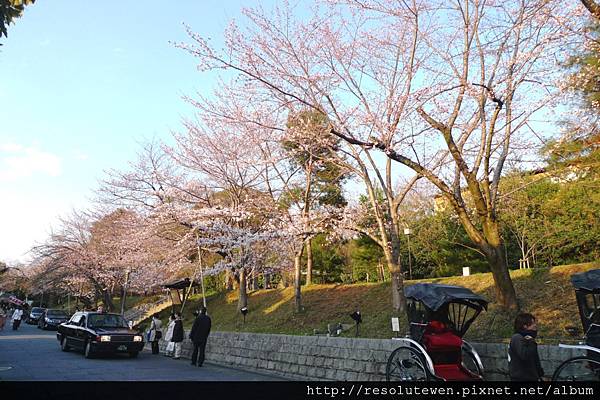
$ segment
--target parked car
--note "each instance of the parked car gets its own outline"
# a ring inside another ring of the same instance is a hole
[[[44,329],[44,330],[49,328],[54,329],[58,328],[58,325],[65,322],[69,320],[69,318],[66,312],[62,310],[58,309],[46,309],[38,321],[38,328]]]
[[[72,349],[82,350],[86,358],[93,358],[94,355],[100,353],[128,353],[131,358],[137,357],[138,353],[144,348],[144,342],[143,335],[136,330],[129,329],[128,324],[121,315],[109,313],[87,312],[78,312],[73,315],[69,321],[58,325],[57,338],[61,346],[62,351],[68,351]]]
[[[40,318],[46,309],[45,308],[37,307],[33,307],[30,312],[26,320],[26,323],[31,324],[37,324]]]

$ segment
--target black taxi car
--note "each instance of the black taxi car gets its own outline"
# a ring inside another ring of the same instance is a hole
[[[58,309],[46,309],[43,313],[38,320],[38,328],[46,330],[47,329],[57,329],[58,325],[67,321],[69,318],[66,312],[62,310]]]
[[[128,353],[132,358],[137,356],[144,346],[143,335],[137,331],[129,329],[128,325],[121,315],[110,313],[88,312],[77,312],[72,316],[70,320],[58,326],[57,338],[63,351],[68,351],[72,348],[82,350],[86,358],[92,358],[95,354],[102,353]]]

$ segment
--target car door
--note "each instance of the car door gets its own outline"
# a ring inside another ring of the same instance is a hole
[[[81,318],[82,318],[82,314],[75,313],[71,319],[68,323],[63,326],[68,346],[69,345],[75,347],[79,347],[80,343],[77,337],[77,332]]]
[[[75,326],[74,327],[74,339],[75,339],[77,343],[75,346],[83,350],[84,348],[87,335],[86,326],[86,316],[85,314],[80,316],[80,318],[77,325]]]

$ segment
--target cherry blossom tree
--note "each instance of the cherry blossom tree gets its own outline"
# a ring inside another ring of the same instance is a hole
[[[35,260],[40,284],[56,284],[56,286],[82,298],[100,298],[109,310],[116,309],[111,299],[117,288],[123,289],[126,282],[132,290],[142,290],[155,287],[165,278],[164,254],[161,250],[166,246],[153,236],[149,236],[144,225],[140,223],[139,216],[130,211],[118,210],[95,221],[90,213],[75,212],[70,216],[61,220],[61,226],[58,231],[52,233],[45,243],[34,248]]]
[[[471,1],[431,2],[413,0],[406,2],[357,1],[333,1],[330,8],[318,9],[310,19],[298,21],[289,5],[278,8],[270,15],[260,9],[245,9],[248,27],[243,33],[233,22],[226,32],[226,47],[222,52],[211,46],[210,41],[192,32],[193,45],[179,45],[197,58],[201,70],[224,70],[237,75],[237,99],[246,94],[274,114],[309,109],[322,113],[331,124],[330,133],[344,141],[346,152],[362,176],[374,176],[371,184],[364,178],[371,200],[379,186],[385,194],[391,219],[395,218],[398,201],[403,198],[403,192],[395,193],[390,178],[412,171],[414,180],[422,177],[433,183],[455,211],[474,245],[486,256],[493,276],[498,300],[503,307],[515,309],[518,305],[502,249],[497,213],[498,185],[506,163],[520,162],[535,145],[530,139],[530,119],[545,110],[557,77],[557,62],[563,54],[561,50],[573,32],[563,28],[574,8],[559,1]],[[398,260],[398,223],[389,229],[384,226],[390,222],[380,211],[382,244],[393,277],[393,296],[396,309],[403,308],[401,269]],[[377,152],[385,159],[377,160]]]
[[[403,115],[409,112],[411,86],[422,55],[417,53],[414,38],[419,28],[413,23],[396,23],[392,30],[375,32],[365,29],[372,21],[360,17],[350,22],[334,11],[319,13],[310,21],[304,24],[295,21],[289,9],[277,9],[274,19],[256,10],[244,10],[253,25],[249,32],[241,33],[233,23],[226,33],[229,47],[228,56],[219,54],[200,36],[190,32],[196,45],[180,45],[199,58],[201,69],[228,68],[241,73],[239,86],[229,85],[224,93],[231,98],[238,99],[252,92],[254,112],[226,112],[203,99],[207,110],[261,128],[268,127],[275,134],[284,130],[289,116],[312,112],[323,115],[322,120],[329,122],[321,135],[312,135],[311,139],[323,146],[336,142],[329,134],[333,127],[353,124],[368,133],[374,119],[388,120],[393,125],[398,125]],[[399,228],[396,210],[407,192],[396,189],[392,160],[377,159],[372,148],[345,141],[344,146],[331,153],[330,161],[334,162],[362,179],[377,216],[379,230],[376,241],[383,248],[393,279],[392,297],[395,308],[399,310],[404,308],[402,273],[399,261],[400,251]],[[299,137],[306,136],[306,129],[288,129],[288,140],[299,142]],[[362,68],[374,59],[388,66],[371,71]],[[378,188],[383,188],[388,204],[377,202],[374,195]],[[414,49],[406,55],[399,51],[405,48]],[[387,73],[378,80],[376,73]],[[407,20],[414,20],[416,16],[406,16]],[[418,180],[418,175],[413,175],[412,182]],[[364,88],[359,82],[368,82]],[[255,104],[261,100],[262,108]]]
[[[470,238],[487,259],[494,278],[498,300],[505,308],[517,308],[518,304],[504,256],[497,212],[499,181],[510,154],[518,161],[518,148],[535,147],[531,141],[526,140],[525,132],[530,129],[529,119],[545,107],[548,92],[556,78],[556,55],[569,32],[564,30],[560,20],[568,16],[571,10],[560,2],[503,2],[499,5],[488,2],[457,1],[447,8],[425,10],[423,17],[432,18],[439,17],[449,21],[422,38],[431,54],[427,73],[430,85],[417,96],[416,114],[420,117],[413,126],[441,143],[452,156],[451,167],[441,174],[433,171],[401,147],[395,146],[380,138],[356,141],[382,150],[390,158],[412,169],[432,182],[451,205]],[[412,9],[402,6],[359,5],[361,9],[366,9],[392,17]],[[339,133],[348,140],[356,142],[355,134]],[[450,45],[444,47],[441,43],[448,43],[448,37],[453,38]]]
[[[146,213],[163,204],[178,201],[188,204],[209,204],[210,191],[204,183],[189,177],[164,149],[165,145],[156,141],[149,141],[141,145],[135,161],[129,163],[128,168],[121,170],[111,169],[106,172],[106,176],[100,180],[100,184],[97,190],[97,204],[101,207],[124,208],[133,209],[142,214]]]
[[[248,306],[247,283],[248,275],[252,272],[262,272],[267,266],[267,260],[271,259],[269,265],[271,269],[277,265],[273,261],[272,253],[266,248],[265,244],[274,242],[279,239],[280,234],[273,231],[265,231],[249,225],[240,224],[240,219],[246,219],[249,215],[243,216],[240,212],[229,211],[226,219],[238,219],[236,224],[227,223],[219,218],[212,218],[203,222],[198,228],[198,236],[197,243],[200,248],[220,255],[222,259],[205,271],[207,275],[216,274],[228,270],[236,272],[239,278],[239,293],[238,308],[241,309]],[[224,210],[217,210],[222,216]]]

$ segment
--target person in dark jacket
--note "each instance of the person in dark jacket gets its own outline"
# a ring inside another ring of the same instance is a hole
[[[511,381],[540,381],[544,375],[539,356],[535,339],[537,335],[537,324],[534,316],[529,313],[522,313],[517,315],[514,325],[514,334],[511,339],[508,352],[509,358],[509,373]]]
[[[194,347],[191,360],[191,364],[201,367],[205,358],[205,349],[211,326],[211,321],[210,317],[206,315],[207,309],[203,307],[200,310],[199,314],[195,320],[190,333],[189,338],[192,340]]]
[[[173,333],[170,341],[174,343],[174,355],[173,359],[179,359],[181,354],[182,344],[184,338],[184,334],[183,325],[181,318],[181,313],[176,311],[175,316],[175,323],[173,329]]]

